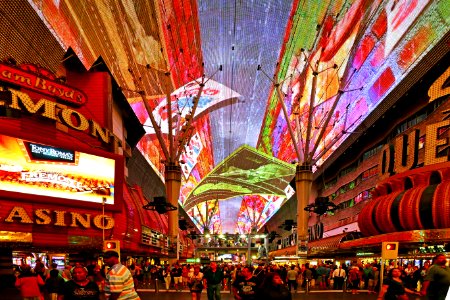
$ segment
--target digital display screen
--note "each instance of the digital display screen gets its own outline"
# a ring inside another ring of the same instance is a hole
[[[186,209],[190,209],[196,204],[210,199],[223,200],[243,195],[266,194],[272,195],[285,196],[285,190],[295,173],[295,166],[269,156],[250,147],[243,145],[235,151],[204,178],[191,192],[182,206]]]
[[[0,135],[0,190],[12,192],[53,197],[98,203],[102,203],[105,197],[105,204],[114,204],[115,168],[116,160],[80,152],[54,147],[3,135]]]
[[[243,234],[251,232],[254,227],[258,230],[273,216],[286,201],[287,199],[286,197],[282,197],[270,195],[254,195],[243,197],[241,208],[238,214],[238,233]]]
[[[301,150],[306,148],[308,120],[312,121],[309,149],[313,164],[320,166],[342,143],[351,134],[359,131],[358,127],[364,120],[405,77],[414,67],[448,31],[449,21],[449,12],[442,1],[412,1],[406,0],[374,1],[370,2],[356,1],[346,9],[338,4],[330,5],[309,0],[298,6],[293,24],[303,24],[291,28],[290,34],[286,36],[286,46],[277,76],[283,82],[282,91],[287,95],[284,99],[290,115],[289,121],[297,137]],[[258,148],[286,161],[298,161],[276,93],[274,91],[269,98],[266,118],[263,124]],[[308,33],[318,29],[317,39],[312,39],[313,35]],[[314,76],[318,80],[314,91],[312,84]],[[315,98],[310,111],[311,95]],[[329,112],[331,116],[330,121],[325,123]],[[323,138],[317,140],[323,130]],[[338,100],[335,110],[332,105]]]
[[[217,200],[210,200],[212,201],[207,201],[200,203],[196,205],[191,209],[187,212],[189,216],[202,233],[206,227],[210,233],[215,233],[222,232],[222,228],[220,220],[220,213],[219,204]]]

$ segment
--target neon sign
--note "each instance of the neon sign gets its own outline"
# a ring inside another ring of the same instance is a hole
[[[5,222],[12,223],[16,221],[22,224],[30,224],[47,225],[53,223],[54,226],[68,227],[66,226],[75,227],[91,228],[91,214],[82,214],[74,212],[69,212],[71,219],[69,226],[66,222],[66,211],[57,211],[59,210],[52,211],[48,209],[38,209],[34,210],[34,221],[29,215],[23,207],[15,206],[4,220]],[[115,223],[113,217],[101,214],[92,218],[92,222],[97,229],[109,229],[113,228]]]
[[[4,63],[0,63],[0,80],[34,90],[44,94],[52,96],[60,99],[73,105],[79,106],[84,105],[87,101],[86,95],[81,91],[71,87],[62,84],[48,78],[43,79],[43,77],[9,65],[5,65]],[[34,66],[26,65],[24,67],[32,67],[37,70],[41,70]],[[53,75],[49,71],[48,74]]]
[[[109,144],[117,140],[113,133],[106,128],[102,128],[98,123],[91,119],[87,119],[84,115],[72,109],[63,106],[55,102],[45,99],[39,99],[36,104],[29,95],[29,94],[12,89],[10,89],[5,93],[0,93],[0,107],[3,106],[21,111],[23,109],[29,113],[34,114],[39,114],[43,117],[56,121],[58,121],[75,130],[82,131],[88,131],[90,135],[101,140],[104,143]]]

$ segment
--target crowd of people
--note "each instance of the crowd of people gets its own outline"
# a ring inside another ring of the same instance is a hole
[[[134,279],[129,267],[126,267],[120,263],[118,253],[114,251],[108,251],[103,254],[104,265],[102,269],[98,264],[92,264],[87,267],[80,264],[68,265],[62,270],[57,269],[57,264],[52,264],[50,268],[46,268],[40,260],[37,260],[33,270],[30,265],[25,264],[15,269],[15,274],[16,278],[15,285],[19,290],[24,300],[89,300],[119,300],[123,299],[136,300],[140,299],[134,287]]]
[[[78,299],[93,300],[140,299],[134,287],[146,288],[157,287],[160,281],[162,290],[174,289],[176,291],[189,290],[193,300],[199,300],[202,292],[206,291],[208,300],[221,300],[221,290],[228,290],[238,300],[266,299],[285,300],[293,299],[291,293],[303,289],[328,289],[343,290],[356,294],[363,290],[370,294],[378,294],[378,299],[408,299],[408,293],[434,300],[444,300],[450,285],[450,268],[446,265],[447,261],[445,255],[437,255],[431,263],[427,261],[420,267],[408,265],[404,266],[389,265],[384,268],[383,282],[379,282],[381,267],[376,261],[369,264],[334,265],[320,263],[316,265],[267,265],[261,264],[256,267],[242,264],[220,264],[213,262],[206,266],[174,263],[176,264],[163,266],[151,265],[148,261],[141,264],[122,265],[119,261],[118,254],[113,251],[106,251],[104,255],[104,267],[94,264],[85,267],[78,264],[68,266],[60,272],[54,264],[48,269],[38,260],[34,269],[27,265],[23,265],[20,272],[16,272],[17,278],[15,286],[19,288],[24,299],[39,300],[45,299],[56,300],[73,300]]]

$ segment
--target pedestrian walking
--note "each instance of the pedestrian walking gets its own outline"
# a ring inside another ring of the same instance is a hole
[[[236,300],[254,300],[258,299],[257,294],[258,283],[257,279],[253,274],[253,268],[250,266],[246,266],[242,268],[241,277],[237,278],[233,284],[232,289],[234,296]]]
[[[61,289],[58,293],[58,300],[100,300],[100,294],[98,286],[95,282],[90,281],[87,277],[88,271],[85,267],[80,265],[75,265],[71,271],[72,279],[64,283]]]
[[[189,274],[188,282],[188,286],[190,290],[192,298],[192,300],[200,300],[201,296],[201,293],[204,287],[203,286],[203,274],[204,273],[200,272],[200,268],[199,266],[195,266],[194,268],[194,272],[191,274]]]
[[[403,282],[401,279],[401,270],[398,268],[393,268],[389,270],[389,274],[387,278],[383,282],[383,284],[377,299],[392,300],[409,300],[407,294],[414,294],[419,295],[419,293],[411,290],[405,287]]]
[[[106,265],[110,267],[110,268],[106,275],[105,288],[105,292],[107,300],[120,300],[124,299],[131,300],[141,300],[135,290],[133,278],[129,270],[123,265],[119,261],[119,256],[117,252],[113,251],[106,251],[103,256],[104,261]]]
[[[221,298],[220,292],[221,288],[221,284],[224,275],[222,270],[219,269],[216,262],[211,262],[209,268],[205,270],[203,280],[205,288],[206,286],[208,300],[220,300]]]
[[[442,254],[437,254],[433,259],[433,264],[428,270],[425,276],[421,292],[421,296],[426,296],[430,300],[445,300],[449,290],[450,282],[450,268],[446,265],[447,261],[446,256]]]
[[[24,300],[43,300],[43,296],[39,288],[45,284],[41,276],[36,274],[32,273],[30,265],[22,265],[22,274],[17,274],[15,285],[20,291],[21,295]]]

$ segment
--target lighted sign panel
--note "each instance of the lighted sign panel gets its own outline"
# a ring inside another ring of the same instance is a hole
[[[143,244],[152,246],[160,248],[164,248],[166,245],[167,240],[167,236],[157,231],[152,229],[145,226],[141,226],[142,230],[141,243]]]
[[[40,68],[32,64],[24,64],[20,66],[20,68],[2,63],[0,63],[0,80],[37,91],[48,96],[55,97],[64,101],[71,105],[79,106],[84,105],[87,101],[86,95],[81,91],[56,81],[55,76],[47,70],[43,68]]]
[[[0,191],[19,193],[99,203],[106,199],[106,204],[114,204],[115,167],[116,163],[114,159],[102,157],[81,152],[64,149],[22,140],[0,134]]]
[[[28,142],[23,142],[28,154],[30,161],[51,162],[75,163],[76,154],[75,151],[39,144]]]

